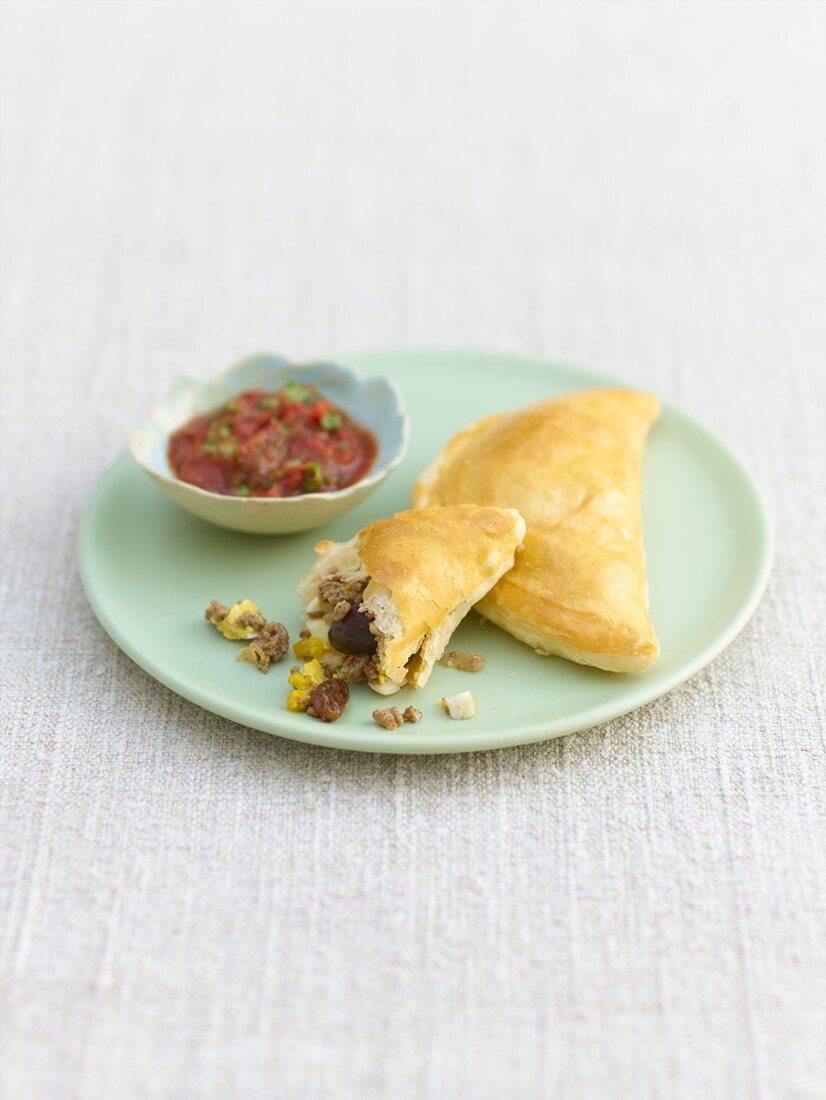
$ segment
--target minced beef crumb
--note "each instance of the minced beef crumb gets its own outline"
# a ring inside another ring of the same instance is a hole
[[[365,656],[346,656],[337,669],[337,674],[344,680],[349,682],[354,681],[363,681],[365,678],[365,669],[371,658]],[[321,664],[326,668],[324,658]]]
[[[266,648],[271,660],[276,661],[281,659],[289,648],[289,637],[287,629],[281,622],[266,622],[259,635],[258,642]]]
[[[270,664],[280,661],[289,649],[289,635],[284,625],[278,622],[266,622],[261,629],[258,638],[245,647],[238,659],[240,661],[249,661],[255,664],[264,673],[268,672]]]
[[[210,600],[205,610],[204,616],[206,620],[214,624],[225,620],[229,612],[230,608],[217,600]]]
[[[333,609],[333,620],[335,621],[344,619],[348,613],[352,610],[353,605],[348,600],[341,600],[336,603]]]
[[[395,729],[407,722],[415,723],[421,720],[423,713],[413,706],[408,706],[402,713],[395,707],[374,710],[372,716],[377,725],[387,730]]]
[[[372,716],[377,725],[386,730],[396,729],[403,724],[404,720],[397,707],[390,708],[380,708],[373,711]]]
[[[241,615],[235,620],[235,624],[241,628],[248,628],[259,632],[263,630],[266,625],[266,621],[263,616],[253,613],[246,613]]]
[[[341,601],[346,601],[351,604],[358,604],[368,583],[366,579],[356,579],[348,581],[344,581],[339,574],[333,574],[321,582],[318,589],[318,597],[332,609]]]
[[[334,722],[341,716],[349,701],[349,689],[347,684],[343,679],[334,678],[324,681],[313,689],[310,695],[309,705],[306,712],[309,716],[317,718],[325,723]]]
[[[478,654],[474,654],[459,650],[448,652],[442,659],[441,663],[447,667],[458,669],[463,671],[474,672],[482,669],[485,664],[485,656]]]
[[[311,637],[311,631],[305,627],[300,630],[299,637],[302,639],[307,639]]]
[[[249,662],[255,664],[264,674],[268,672],[270,664],[280,661],[289,649],[289,638],[287,630],[280,622],[267,622],[262,628],[257,639],[249,643],[242,651],[237,660],[243,662]]]
[[[378,666],[378,654],[370,656],[365,655],[357,656],[347,656],[340,663],[337,657],[329,665],[323,656],[321,662],[323,667],[348,682],[375,682],[379,679]]]

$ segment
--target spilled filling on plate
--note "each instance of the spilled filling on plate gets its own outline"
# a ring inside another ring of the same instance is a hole
[[[401,634],[401,623],[389,597],[376,586],[368,599],[363,598],[371,580],[352,544],[342,544],[330,556],[326,573],[316,580],[305,607],[305,627],[296,651],[299,656],[317,657],[326,673],[350,681],[366,681],[377,693],[385,695],[397,692],[402,684],[378,671],[388,639]],[[413,653],[408,664],[416,659]]]

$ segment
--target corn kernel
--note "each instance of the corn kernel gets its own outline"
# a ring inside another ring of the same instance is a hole
[[[316,659],[312,659],[304,665],[302,672],[309,680],[312,686],[320,685],[324,679],[324,672],[320,662]]]
[[[294,690],[287,695],[287,709],[291,711],[305,711],[309,705],[310,696],[312,689],[322,683],[324,679],[324,671],[320,663],[316,658],[304,664],[303,669],[291,671],[288,677],[288,682]]]

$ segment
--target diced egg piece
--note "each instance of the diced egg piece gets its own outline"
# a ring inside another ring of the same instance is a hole
[[[383,696],[388,696],[397,693],[400,689],[400,685],[387,677],[383,677],[376,681],[371,681],[369,685],[373,691]]]
[[[476,706],[475,701],[472,695],[469,691],[465,691],[452,696],[446,697],[438,701],[438,705],[443,707],[451,719],[461,720],[470,718],[474,716],[476,712]]]
[[[317,619],[308,619],[305,624],[305,628],[310,632],[311,637],[320,638],[325,644],[328,643],[329,625],[322,617]]]

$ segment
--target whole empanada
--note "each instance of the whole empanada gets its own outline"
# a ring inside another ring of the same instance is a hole
[[[488,416],[460,432],[422,473],[413,491],[416,506],[467,503],[517,508],[527,523],[525,546],[515,565],[476,607],[483,615],[542,654],[555,655],[610,671],[625,672],[647,668],[658,658],[659,646],[650,617],[641,518],[641,464],[647,430],[659,414],[659,400],[650,394],[621,389],[593,389],[547,399],[517,412]]]

